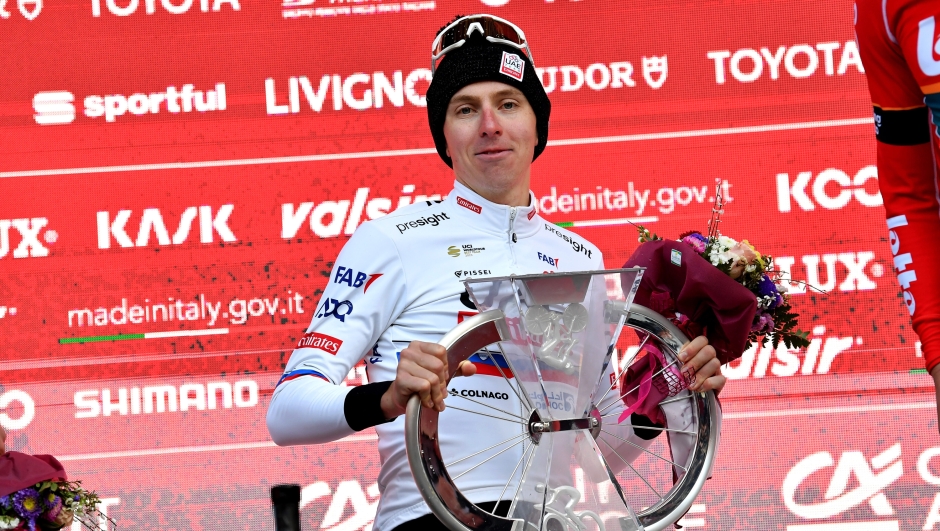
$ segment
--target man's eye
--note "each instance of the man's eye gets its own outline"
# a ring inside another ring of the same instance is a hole
[[[505,102],[503,105],[504,108],[508,110],[514,108],[518,105],[514,102]]]
[[[458,114],[460,114],[467,115],[471,113],[471,109],[468,107],[464,107],[457,110]]]

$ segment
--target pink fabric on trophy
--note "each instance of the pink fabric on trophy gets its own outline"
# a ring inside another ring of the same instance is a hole
[[[0,456],[0,496],[6,496],[25,488],[31,487],[42,481],[51,480],[67,480],[67,475],[61,463],[54,457],[50,455],[30,455],[18,452],[9,452]]]
[[[724,364],[741,357],[744,350],[756,310],[756,297],[744,286],[733,280],[699,255],[686,243],[664,240],[643,243],[627,261],[624,267],[646,267],[633,302],[647,307],[668,318],[691,339],[704,334],[716,351],[719,361]],[[635,412],[645,416],[658,425],[665,425],[665,420],[658,404],[669,396],[668,386],[652,385],[652,377],[664,367],[665,359],[656,348],[644,347],[648,354],[638,360],[625,371],[620,381],[622,398],[627,407],[617,422],[622,422]],[[624,279],[624,286],[631,285]]]

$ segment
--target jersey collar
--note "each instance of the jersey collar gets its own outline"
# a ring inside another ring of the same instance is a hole
[[[537,202],[533,192],[529,192],[530,197],[529,206],[521,207],[511,207],[489,201],[459,182],[455,181],[453,191],[448,196],[446,201],[451,204],[454,215],[472,227],[485,232],[510,236],[510,232],[516,233],[517,237],[528,237],[537,233],[541,228],[543,221],[537,212],[536,206]],[[515,216],[510,225],[513,208],[515,212]]]

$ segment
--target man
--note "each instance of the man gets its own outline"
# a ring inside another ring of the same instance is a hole
[[[359,227],[339,255],[312,323],[296,348],[272,397],[267,422],[273,440],[280,445],[325,443],[375,425],[382,465],[378,481],[381,494],[374,530],[442,529],[419,494],[410,471],[405,450],[403,413],[409,397],[418,393],[424,406],[443,411],[450,374],[478,377],[450,381],[450,389],[472,389],[503,398],[478,400],[503,409],[519,408],[515,395],[493,365],[503,363],[500,356],[476,357],[456,368],[447,367],[444,349],[435,343],[473,309],[461,281],[466,278],[563,271],[596,270],[604,267],[601,251],[581,237],[542,220],[529,189],[531,164],[546,148],[550,103],[535,71],[522,30],[499,18],[482,15],[457,19],[435,39],[434,74],[427,96],[429,123],[439,155],[454,171],[456,182],[445,200],[411,205]],[[442,455],[465,455],[505,438],[500,421],[452,409],[441,417],[439,430]],[[519,457],[509,452],[468,473],[460,489],[475,503],[496,502],[510,466]],[[686,366],[697,373],[694,390],[720,389],[725,383],[713,350],[702,336],[686,346]],[[350,389],[339,385],[353,366],[365,358],[371,383]],[[544,255],[554,257],[554,267],[542,260]]]
[[[937,19],[940,15],[940,0],[858,0],[856,4],[856,33],[874,108],[879,183],[885,206],[890,245],[903,297],[915,331],[920,337],[926,369],[932,375],[940,405],[940,277],[935,271],[940,255],[937,239],[940,234],[940,182],[938,178],[938,125],[940,121],[940,44],[938,40]]]

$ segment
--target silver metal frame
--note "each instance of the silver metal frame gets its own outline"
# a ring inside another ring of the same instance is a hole
[[[714,393],[710,391],[705,393],[693,393],[696,410],[699,419],[696,446],[686,473],[661,502],[636,514],[647,531],[661,531],[679,520],[688,511],[703,487],[711,472],[717,447],[719,432],[714,428],[719,425],[720,410]],[[655,336],[676,354],[688,340],[676,326],[654,311],[637,304],[632,304],[627,315],[627,326],[650,333]]]
[[[406,450],[412,472],[419,490],[434,515],[452,531],[523,531],[525,524],[523,520],[498,517],[479,508],[461,493],[447,471],[441,455],[437,433],[439,413],[435,410],[423,407],[417,395],[411,398],[407,406],[405,424]],[[695,447],[687,471],[659,503],[636,514],[645,531],[661,531],[676,522],[688,511],[711,472],[717,447],[718,433],[713,427],[718,426],[720,413],[714,393],[690,393],[699,421]],[[466,319],[445,335],[439,343],[448,350],[448,367],[455,367],[483,348],[511,337],[502,311],[497,309],[484,312]],[[688,340],[680,330],[656,312],[635,304],[626,309],[625,304],[609,303],[606,311],[608,321],[617,322],[626,313],[626,324],[632,328],[651,334],[675,354]],[[574,422],[563,429],[590,429],[599,433],[600,427],[581,422]],[[530,432],[557,431],[539,422],[533,422]],[[622,497],[621,487],[608,467],[608,473]]]

